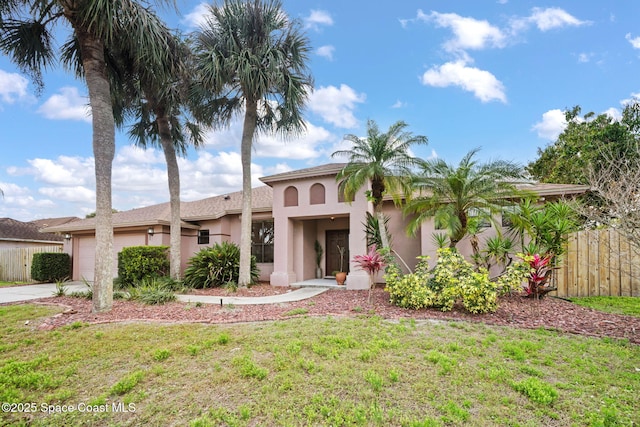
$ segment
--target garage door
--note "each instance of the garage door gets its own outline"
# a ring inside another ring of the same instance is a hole
[[[95,237],[78,237],[78,247],[76,252],[77,256],[74,260],[74,280],[85,280],[93,282],[94,278],[95,258]]]
[[[93,282],[94,278],[95,260],[95,237],[78,237],[78,247],[76,265],[74,268],[74,280],[86,280]],[[117,254],[125,247],[146,245],[146,236],[142,233],[136,234],[118,235],[114,236],[114,270],[113,275],[117,278]]]

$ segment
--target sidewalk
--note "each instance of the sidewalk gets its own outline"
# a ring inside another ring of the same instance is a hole
[[[185,302],[230,305],[276,304],[303,300],[321,294],[329,289],[325,287],[302,287],[288,292],[276,295],[260,297],[230,297],[210,296],[188,295],[176,295],[178,301]],[[52,297],[56,291],[56,283],[28,285],[9,287],[0,287],[0,304],[32,300],[35,299]],[[87,286],[81,282],[65,282],[66,294],[79,291],[88,291]]]

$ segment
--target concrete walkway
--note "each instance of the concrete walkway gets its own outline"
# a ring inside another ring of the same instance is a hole
[[[213,296],[191,295],[176,295],[178,300],[184,302],[217,304],[222,305],[247,305],[270,304],[292,302],[307,299],[320,294],[328,290],[330,288],[322,287],[304,287],[282,294],[259,297],[227,297]]]
[[[328,287],[302,287],[285,293],[276,295],[260,297],[228,297],[212,296],[190,295],[176,295],[178,301],[185,302],[232,305],[273,304],[290,302],[303,300],[320,294],[328,290]],[[35,299],[52,297],[56,291],[56,284],[52,283],[48,284],[41,284],[10,287],[0,287],[0,304],[32,300]],[[67,294],[80,291],[81,292],[89,290],[83,282],[66,282],[65,286]]]

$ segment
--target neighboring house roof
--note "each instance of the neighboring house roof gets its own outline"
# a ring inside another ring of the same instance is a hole
[[[242,191],[191,202],[181,202],[181,209],[182,227],[196,229],[200,226],[189,222],[220,218],[227,215],[241,212],[242,204]],[[113,228],[133,227],[155,225],[170,225],[170,203],[166,202],[161,204],[113,213]],[[263,186],[252,189],[252,198],[253,212],[269,212],[272,208],[272,189],[267,186]],[[88,231],[95,229],[95,218],[87,218],[56,226],[47,227],[45,231],[66,232]]]
[[[23,222],[9,218],[0,218],[0,240],[21,241],[50,242],[63,242],[63,236],[50,233],[43,233],[39,231],[40,227],[33,223]]]
[[[568,184],[538,183],[528,183],[526,184],[521,184],[517,185],[518,189],[522,190],[535,192],[540,197],[548,196],[560,197],[581,194],[590,190],[590,186],[586,185]]]

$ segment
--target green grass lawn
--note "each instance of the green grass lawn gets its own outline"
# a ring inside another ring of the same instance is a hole
[[[16,282],[0,281],[0,287],[7,287],[21,285],[27,284],[27,282]]]
[[[581,337],[540,330],[523,330],[458,322],[390,322],[376,317],[344,318],[298,318],[279,321],[232,325],[103,324],[91,326],[78,323],[53,331],[40,331],[34,328],[38,318],[55,313],[55,309],[32,305],[0,306],[0,402],[13,403],[7,409],[35,409],[35,413],[0,412],[0,425],[83,426],[123,425],[260,426],[448,426],[455,425],[486,426],[628,426],[640,424],[638,406],[640,391],[640,347],[620,340]]]
[[[577,297],[569,299],[573,302],[579,305],[589,307],[601,311],[638,317],[640,317],[640,297],[599,297]]]

